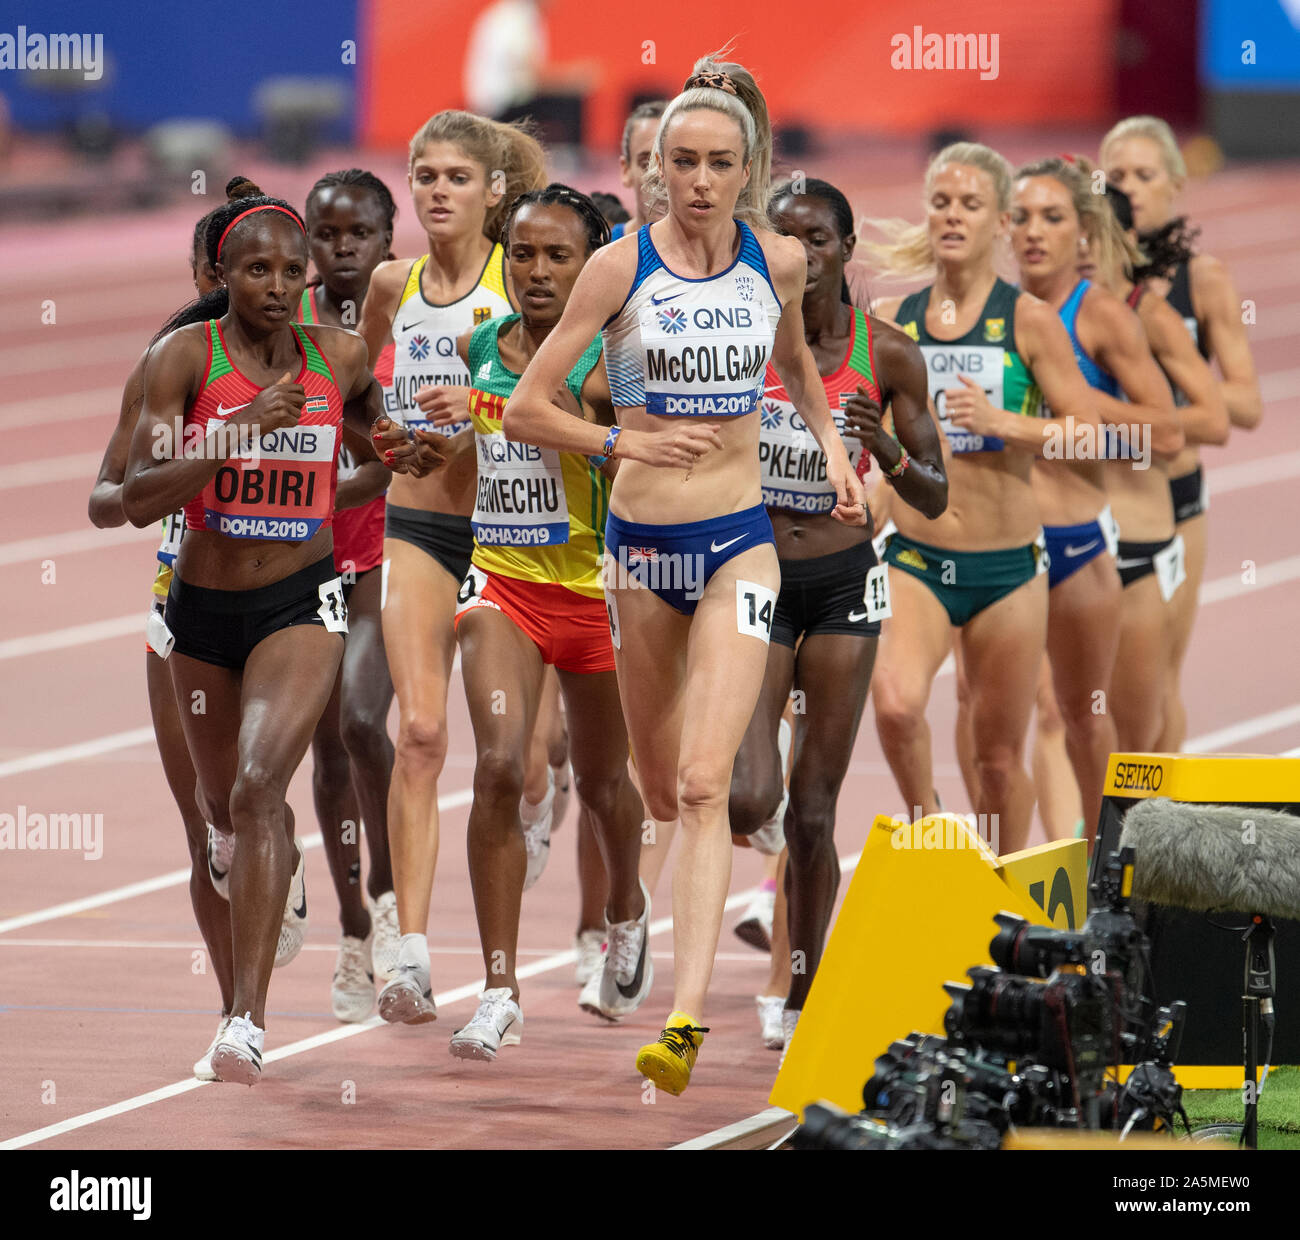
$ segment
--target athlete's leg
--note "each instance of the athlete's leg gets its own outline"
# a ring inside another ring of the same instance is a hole
[[[351,778],[364,827],[369,867],[366,888],[372,899],[394,889],[388,834],[388,801],[395,751],[388,732],[387,718],[394,693],[383,638],[380,604],[382,570],[374,569],[359,576],[348,598],[349,632],[343,660],[340,733],[350,761]]]
[[[973,727],[971,717],[971,693],[962,651],[961,630],[955,630],[953,637],[953,650],[956,702],[955,747],[959,767],[970,804],[974,805],[979,799],[978,778]]]
[[[931,735],[925,712],[935,675],[952,645],[952,631],[946,610],[924,582],[896,568],[889,572],[892,618],[884,624],[872,689],[876,722],[881,745],[909,814],[914,814],[918,805],[924,815],[936,812]]]
[[[604,932],[604,911],[608,902],[609,884],[591,812],[586,806],[580,804],[577,833],[577,852],[581,899],[578,935],[591,930]],[[641,823],[637,822],[638,846],[640,843]]]
[[[399,726],[388,804],[389,842],[400,929],[403,934],[425,935],[439,844],[437,784],[447,752],[446,699],[455,642],[453,623],[458,582],[430,555],[410,543],[386,537],[383,550],[390,561],[387,595],[383,609],[384,644],[399,705]]]
[[[728,812],[732,834],[746,837],[763,826],[777,810],[785,788],[785,777],[778,741],[780,723],[789,699],[794,677],[795,651],[790,647],[773,641],[769,647],[759,699],[738,750],[732,775]]]
[[[560,720],[559,691],[554,670],[548,667],[543,679],[536,723],[527,751],[523,795],[526,801],[535,806],[540,804],[547,795],[551,776],[550,765],[550,754],[553,734]]]
[[[1054,690],[1064,724],[1065,741],[1078,790],[1086,839],[1092,842],[1099,822],[1107,763],[1117,744],[1116,727],[1107,699],[1117,652],[1122,589],[1112,556],[1101,554],[1051,590],[1047,647]]]
[[[840,866],[834,840],[835,813],[839,792],[850,762],[870,682],[877,649],[877,639],[837,633],[813,634],[802,642],[796,660],[796,684],[805,694],[806,712],[797,716],[786,828],[788,849],[787,890],[790,952],[802,965],[791,977],[786,1009],[801,1010],[820,960],[840,878]]]
[[[311,743],[313,758],[312,792],[316,815],[321,830],[323,846],[339,903],[341,929],[345,935],[365,940],[370,932],[370,916],[362,898],[360,882],[360,812],[354,788],[348,754],[340,734],[340,700],[342,673],[341,668],[329,700],[317,724]]]
[[[1035,792],[1023,764],[1023,747],[1031,715],[1046,638],[1048,579],[1041,573],[975,615],[963,629],[963,648],[972,696],[972,715],[980,796],[974,811],[993,827],[999,853],[1019,851],[1027,844]]]
[[[1200,588],[1206,566],[1208,538],[1208,514],[1202,513],[1178,524],[1176,531],[1182,535],[1185,546],[1184,560],[1186,577],[1169,601],[1168,676],[1165,700],[1165,720],[1154,749],[1159,752],[1178,753],[1186,739],[1186,713],[1181,690],[1181,672],[1190,642],[1198,610]]]
[[[1049,659],[1045,656],[1042,662],[1036,694],[1036,717],[1032,759],[1032,770],[1040,819],[1048,841],[1073,838],[1075,825],[1082,817],[1082,804],[1075,776],[1066,746],[1065,724],[1057,702]]]
[[[1122,590],[1118,650],[1111,682],[1110,705],[1117,731],[1116,748],[1122,752],[1155,752],[1161,734],[1167,672],[1167,606],[1162,598],[1157,577],[1154,571]]]
[[[790,989],[792,970],[791,942],[789,934],[787,888],[789,870],[788,863],[789,850],[787,846],[775,860],[777,864],[775,877],[776,887],[771,938],[771,960],[769,978],[764,995],[786,997]]]
[[[223,1015],[230,1013],[233,996],[233,965],[229,903],[216,892],[209,875],[207,855],[207,823],[196,802],[197,776],[188,751],[171,675],[166,662],[155,653],[146,652],[146,674],[151,717],[165,776],[182,818],[191,862],[189,890],[191,903],[221,995]]]
[[[462,616],[457,632],[461,647],[461,667],[475,740],[474,798],[468,825],[469,867],[488,988],[509,987],[514,1000],[519,997],[516,963],[519,917],[526,871],[526,850],[520,811],[526,755],[536,720],[544,667],[537,645],[499,609],[480,605]]]
[[[653,899],[662,873],[666,864],[676,832],[677,819],[660,820],[650,816],[647,799],[634,763],[629,762],[630,776],[634,786],[641,795],[646,814],[642,824],[642,847],[639,869],[641,878]]]

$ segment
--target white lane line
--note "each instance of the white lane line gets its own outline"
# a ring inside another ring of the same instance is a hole
[[[152,726],[136,728],[53,749],[42,751],[19,758],[0,763],[0,778],[59,765],[146,743],[153,743],[154,735]]]
[[[0,921],[0,934],[83,912],[189,882],[191,870],[188,866],[158,876]],[[437,803],[441,812],[470,804],[473,798],[472,787],[439,796]],[[305,850],[320,846],[323,837],[318,832],[299,839]],[[152,728],[139,729],[146,739],[152,740]]]
[[[95,551],[121,544],[159,541],[161,524],[140,528],[127,524],[115,528],[97,529],[87,524],[86,528],[5,543],[0,543],[0,567],[54,558],[63,555]]]
[[[45,372],[59,374],[73,366],[81,367],[93,364],[121,364],[123,380],[148,341],[148,334],[138,330],[89,337],[79,336],[75,349],[70,349],[67,341],[59,340],[44,344],[18,345],[0,349],[0,370],[11,378]]]
[[[1254,580],[1250,585],[1243,581],[1241,573],[1227,575],[1202,584],[1199,599],[1201,606],[1231,598],[1250,595],[1261,589],[1295,580],[1300,574],[1300,556],[1296,556],[1255,567]]]
[[[80,420],[93,417],[105,419],[106,425],[111,415],[114,424],[120,408],[122,389],[121,385],[114,387],[97,387],[58,395],[15,401],[0,400],[0,430],[22,429],[60,422]]]
[[[1300,722],[1300,704],[1252,717],[1205,734],[1188,739],[1184,745],[1184,753],[1203,753],[1232,752],[1226,746],[1233,746],[1246,739],[1284,729]]]
[[[143,637],[146,629],[146,611],[142,608],[137,613],[6,640],[0,642],[0,661],[95,643],[134,634]]]
[[[188,1079],[1,1141],[0,1150],[20,1149],[168,1099],[212,1083]],[[377,1015],[362,1023],[332,1028],[268,1052],[263,1057],[263,1063],[274,1063],[378,1028],[386,1024]],[[560,969],[575,962],[578,954],[569,948],[517,968],[517,976],[520,981]],[[437,1007],[448,1007],[480,993],[483,981],[475,981],[435,995],[434,1002]],[[750,888],[729,897],[724,906],[725,912],[749,903],[758,888]],[[672,920],[669,916],[650,923],[647,935],[654,937],[671,929]],[[860,859],[860,851],[840,859],[842,872],[853,870]]]
[[[0,466],[0,491],[17,489],[45,484],[85,479],[87,483],[93,482],[102,460],[102,452],[94,452],[34,460]]]
[[[1207,472],[1207,482],[1212,504],[1214,496],[1243,489],[1254,488],[1269,483],[1288,480],[1300,474],[1300,451],[1275,454],[1271,456],[1211,468]]]

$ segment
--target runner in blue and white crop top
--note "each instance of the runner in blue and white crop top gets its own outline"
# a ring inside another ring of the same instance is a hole
[[[648,224],[638,231],[638,265],[632,287],[623,307],[602,329],[606,366],[614,408],[645,408],[649,414],[666,417],[735,418],[757,410],[781,308],[761,246],[749,225],[737,220],[741,247],[731,266],[714,277],[684,278],[669,271],[653,244]],[[743,511],[682,525],[642,525],[608,514],[606,549],[629,578],[640,579],[677,610],[692,615],[705,586],[719,566],[734,556],[773,539],[770,521],[762,503]],[[702,557],[703,571],[695,581],[661,582],[654,563],[673,555]]]

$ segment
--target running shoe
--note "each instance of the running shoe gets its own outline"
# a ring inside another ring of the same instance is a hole
[[[212,1055],[225,1032],[230,1019],[228,1016],[223,1016],[219,1023],[217,1031],[204,1054],[193,1066],[193,1076],[200,1081],[213,1081],[217,1079],[216,1074],[212,1066]]]
[[[783,1023],[783,1015],[785,1000],[784,996],[757,995],[755,998],[762,1039],[766,1048],[773,1050],[782,1050],[785,1043]]]
[[[229,873],[235,845],[235,836],[218,831],[212,824],[207,824],[207,857],[209,877],[213,887],[223,899],[229,901]]]
[[[580,986],[585,986],[593,975],[602,969],[605,943],[605,932],[601,930],[585,930],[575,937],[574,946],[578,958],[575,969],[575,981]]]
[[[477,1011],[469,1023],[455,1033],[450,1043],[450,1054],[458,1058],[490,1061],[495,1060],[500,1047],[520,1044],[523,1020],[519,1004],[512,998],[510,988],[497,988],[482,992]]]
[[[338,956],[331,991],[333,1013],[340,1022],[359,1023],[370,1016],[375,1006],[374,975],[371,970],[371,940],[341,934]]]
[[[709,1032],[708,1028],[697,1026],[685,1012],[674,1011],[670,1015],[663,1031],[656,1042],[645,1045],[639,1050],[636,1062],[637,1070],[658,1088],[676,1096],[681,1094],[687,1087],[704,1034]]]
[[[639,882],[644,902],[642,914],[637,918],[621,923],[606,923],[607,944],[601,969],[587,984],[580,999],[580,1006],[587,1011],[611,1021],[617,1020],[635,1011],[649,993],[653,983],[654,970],[648,944],[651,901],[644,882]]]
[[[281,968],[296,958],[303,946],[307,924],[307,907],[304,878],[305,874],[305,857],[301,843],[295,838],[294,843],[298,857],[297,865],[292,878],[282,917],[282,923],[278,939],[274,968]]]
[[[780,1064],[783,1065],[791,1044],[801,1014],[799,1010],[784,1009],[781,1015],[783,1035],[783,1043]]]
[[[398,948],[401,936],[397,913],[396,897],[394,891],[388,891],[369,904],[372,921],[372,965],[374,976],[380,981],[386,983],[395,976],[398,962]]]
[[[436,1007],[431,991],[429,966],[412,963],[398,963],[392,979],[382,988],[378,999],[379,1013],[382,1019],[389,1023],[419,1024],[434,1021],[437,1017]]]
[[[534,805],[521,798],[520,815],[523,827],[527,857],[527,864],[524,891],[528,890],[540,879],[549,858],[550,840],[556,791],[554,773],[548,767],[548,789],[541,804]]]
[[[558,830],[563,826],[570,798],[572,778],[570,766],[567,759],[558,766],[550,766],[555,788],[555,799],[552,814],[552,831]]]
[[[742,941],[761,951],[770,952],[776,893],[774,887],[769,889],[760,889],[747,907],[741,919],[734,927],[734,932]]]
[[[215,1044],[211,1056],[211,1065],[216,1080],[231,1083],[240,1083],[252,1087],[261,1077],[264,1031],[251,1021],[251,1013],[246,1012],[244,1017],[232,1016]]]

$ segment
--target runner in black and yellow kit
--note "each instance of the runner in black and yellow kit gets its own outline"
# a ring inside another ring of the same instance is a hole
[[[790,856],[786,872],[790,950],[800,953],[805,967],[791,974],[789,958],[772,961],[773,980],[783,971],[790,983],[781,1025],[787,1046],[820,960],[840,874],[834,842],[835,810],[868,692],[882,620],[888,613],[888,574],[874,554],[871,525],[847,526],[829,516],[837,498],[826,480],[825,458],[770,364],[761,409],[760,454],[763,494],[773,525],[781,573],[763,688],[733,769],[729,810],[732,834],[748,834],[768,820],[782,798],[785,774],[778,747],[778,727],[792,687],[804,693],[803,707],[795,716],[794,764],[784,830]],[[947,503],[939,440],[928,414],[925,359],[903,332],[843,302],[844,268],[856,244],[851,207],[837,188],[810,178],[796,195],[788,184],[774,190],[768,212],[776,231],[801,240],[808,260],[802,307],[804,333],[822,378],[826,398],[859,476],[864,478],[874,456],[903,501],[933,519]],[[884,408],[891,408],[897,440],[880,425]]]
[[[477,747],[473,805],[469,823],[469,856],[486,976],[492,980],[473,1019],[452,1038],[451,1052],[462,1058],[493,1059],[501,1045],[517,1044],[523,1024],[515,962],[526,853],[518,810],[529,738],[535,725],[544,671],[554,665],[567,708],[575,784],[581,806],[588,811],[610,876],[604,961],[582,992],[582,1006],[612,1020],[634,1011],[650,989],[654,975],[646,938],[651,903],[637,876],[642,804],[628,777],[628,748],[601,577],[610,481],[598,466],[582,455],[507,442],[502,430],[502,412],[532,356],[560,319],[574,282],[590,255],[608,240],[608,227],[589,198],[556,183],[514,201],[502,229],[510,275],[522,312],[478,327],[458,344],[472,376],[470,408],[478,443],[478,485],[473,520],[476,547],[456,613],[462,668]],[[575,416],[612,426],[613,410],[597,338],[567,376],[565,398]]]
[[[1047,587],[1041,528],[1030,479],[1033,456],[1063,430],[1063,418],[1095,427],[1098,422],[1064,327],[1051,308],[998,279],[994,266],[995,241],[1008,230],[1012,173],[1001,155],[976,143],[959,143],[941,150],[928,167],[925,189],[927,221],[883,247],[869,247],[886,267],[909,274],[937,266],[935,284],[911,296],[881,304],[880,311],[918,341],[926,358],[929,390],[945,437],[944,461],[949,481],[949,507],[931,524],[906,506],[895,505],[897,532],[889,542],[884,559],[901,571],[890,576],[894,620],[885,630],[873,688],[881,744],[909,809],[936,812],[929,734],[924,715],[931,682],[952,645],[952,629],[959,629],[971,691],[979,786],[974,809],[998,824],[1002,851],[1020,849],[1027,839],[1034,794],[1021,760],[1046,636]],[[1046,417],[1045,395],[1055,417]]]
[[[388,805],[389,840],[401,938],[395,975],[379,994],[380,1015],[391,1022],[422,1023],[435,1019],[426,933],[438,845],[437,782],[447,750],[446,700],[455,642],[453,627],[457,591],[469,567],[473,542],[470,520],[475,482],[474,439],[467,411],[469,372],[456,351],[456,338],[475,325],[513,311],[506,284],[503,251],[496,238],[505,205],[519,193],[544,184],[541,146],[521,130],[464,112],[436,113],[412,138],[408,174],[416,217],[428,238],[428,253],[415,261],[383,262],[373,273],[359,326],[374,365],[391,338],[394,346],[393,417],[410,427],[438,431],[447,437],[448,468],[428,478],[396,478],[388,493],[382,609],[384,642],[399,705],[399,730]]]

